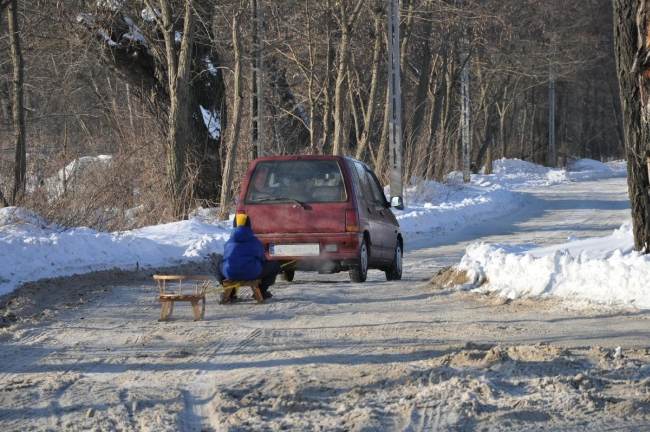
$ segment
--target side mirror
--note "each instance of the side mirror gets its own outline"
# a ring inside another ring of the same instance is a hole
[[[404,209],[404,205],[403,198],[399,196],[396,196],[391,198],[391,202],[390,203],[391,207],[392,207],[398,210],[402,210]]]

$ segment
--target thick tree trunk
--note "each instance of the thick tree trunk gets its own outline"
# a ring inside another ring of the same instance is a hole
[[[160,3],[166,51],[170,102],[169,118],[168,122],[167,175],[169,192],[175,218],[184,218],[189,210],[191,196],[186,186],[186,179],[187,153],[190,146],[188,142],[191,130],[190,126],[189,93],[192,47],[193,43],[194,18],[192,8],[193,0],[185,0],[184,7],[184,27],[180,47],[180,51],[176,54],[175,40],[176,36],[173,27],[173,19],[170,6],[167,0],[161,0]]]
[[[3,80],[4,81],[0,81],[0,120],[2,120],[2,125],[10,128],[11,122],[11,115],[10,113],[11,109],[9,99],[10,101],[10,91],[9,86],[7,82]],[[0,69],[0,73],[4,74],[4,70]]]
[[[623,110],[624,130],[628,168],[628,186],[632,209],[633,229],[636,249],[648,253],[650,242],[650,209],[648,167],[650,128],[650,65],[646,61],[650,46],[650,4],[645,0],[613,0],[614,10],[614,18],[615,46],[618,76],[620,88],[621,103]]]
[[[273,118],[273,125],[279,133],[276,148],[284,148],[282,152],[293,153],[302,152],[309,137],[309,115],[305,110],[303,104],[297,100],[287,79],[287,70],[280,62],[274,61],[265,63],[265,71],[268,71],[268,80],[276,98],[269,108],[277,113]]]
[[[331,141],[330,133],[332,120],[331,117],[331,99],[332,77],[331,69],[334,58],[334,50],[332,38],[331,21],[328,16],[326,23],[326,32],[327,36],[326,47],[325,72],[323,95],[324,99],[322,113],[322,135],[316,152],[322,154],[329,145]],[[330,3],[328,0],[328,11],[331,7]]]
[[[232,35],[235,64],[233,86],[233,114],[229,132],[227,144],[227,153],[223,171],[223,184],[222,182],[219,210],[219,219],[226,220],[229,215],[230,203],[232,196],[232,191],[235,189],[232,184],[237,153],[240,131],[242,100],[243,99],[241,77],[241,48],[239,24],[237,15],[234,15],[232,23]]]
[[[196,198],[211,203],[218,203],[221,180],[221,164],[220,160],[221,132],[227,121],[224,83],[217,52],[207,43],[193,43],[185,54],[189,56],[190,75],[187,81],[187,91],[179,99],[177,90],[175,98],[186,105],[182,110],[186,113],[187,131],[184,135],[186,146],[183,164],[193,170],[191,184],[183,184],[185,198]],[[113,70],[125,83],[129,84],[133,95],[138,98],[158,122],[160,134],[165,137],[165,151],[171,142],[168,138],[171,107],[170,80],[168,72],[167,46],[164,42],[160,43],[165,26],[158,20],[160,38],[148,40],[144,43],[130,39],[131,28],[127,22],[128,16],[116,15],[111,11],[100,11],[94,14],[79,14],[78,20],[86,35],[93,35],[99,42],[99,54],[103,62]],[[174,30],[184,35],[182,17],[173,15]],[[147,4],[162,12],[159,1],[146,0]],[[179,44],[173,31],[172,40],[177,44],[170,50],[178,56]],[[208,28],[200,27],[200,31],[209,32]],[[199,17],[202,22],[206,21],[205,17]]]
[[[344,109],[343,104],[343,100],[344,84],[347,73],[347,69],[349,45],[349,30],[344,28],[342,32],[341,39],[338,49],[339,61],[338,61],[334,95],[334,136],[332,154],[339,155],[343,155],[343,142],[344,138],[343,127],[343,113]]]
[[[442,64],[438,76],[433,94],[433,105],[429,129],[428,157],[425,178],[430,180],[435,177],[436,158],[435,157],[441,121],[443,110],[443,104],[446,96],[444,92],[447,88],[448,53],[449,39],[449,33],[448,31],[441,50]]]
[[[448,60],[444,78],[445,90],[445,94],[443,100],[443,108],[441,113],[440,124],[437,136],[437,151],[438,155],[434,172],[434,179],[442,181],[446,173],[447,164],[447,156],[449,148],[451,148],[452,135],[449,130],[450,118],[454,101],[453,97],[455,86],[454,78],[456,74],[454,63],[455,52],[452,51]]]
[[[488,175],[493,174],[493,155],[494,141],[493,136],[491,136],[487,146],[486,155],[485,167],[484,174]]]
[[[418,175],[423,171],[427,169],[421,165],[426,162],[420,158],[416,150],[420,141],[420,136],[425,128],[426,122],[425,118],[427,103],[428,90],[433,72],[436,66],[437,58],[433,54],[431,48],[431,42],[428,37],[424,42],[421,68],[417,86],[415,90],[413,108],[406,134],[407,138],[405,147],[411,151],[411,158],[409,158],[409,165],[417,167],[406,171],[405,178],[410,178],[413,174],[414,169]],[[431,19],[425,25],[424,33],[429,35],[432,28]],[[410,161],[416,153],[418,161]]]
[[[379,146],[374,164],[375,171],[382,181],[387,180],[384,172],[386,159],[385,156],[387,152],[387,147],[389,136],[390,108],[390,93],[388,85],[385,90],[385,97],[383,117],[379,143]]]
[[[496,123],[497,111],[494,102],[486,102],[486,106],[484,108],[484,118],[485,124],[482,136],[483,142],[478,151],[475,161],[475,166],[479,169],[483,161],[485,157],[486,174],[490,174],[492,170],[494,138],[496,130]]]
[[[26,181],[26,136],[23,89],[24,89],[24,78],[23,76],[24,68],[18,22],[18,9],[17,0],[13,0],[9,3],[8,12],[8,28],[10,43],[11,60],[13,73],[12,104],[12,113],[15,141],[15,151],[14,184],[11,197],[12,204],[16,205],[21,196],[24,194]]]
[[[355,155],[356,159],[361,159],[365,151],[367,150],[372,128],[372,122],[374,114],[375,102],[376,93],[377,93],[380,64],[381,44],[383,34],[381,30],[381,16],[380,12],[376,12],[374,18],[374,27],[375,37],[373,49],[373,54],[371,66],[371,78],[363,124],[363,131],[359,140],[358,139]]]
[[[353,11],[349,15],[347,9],[346,2],[340,2],[341,16],[341,36],[338,48],[338,59],[334,98],[334,138],[332,148],[332,154],[337,155],[342,155],[344,151],[345,130],[344,119],[344,85],[347,74],[349,56],[351,32],[364,0],[359,0]]]

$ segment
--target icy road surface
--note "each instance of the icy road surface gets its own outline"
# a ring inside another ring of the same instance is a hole
[[[294,284],[278,283],[272,301],[260,306],[247,299],[232,306],[220,306],[210,297],[204,322],[191,322],[189,306],[176,305],[173,322],[159,323],[155,286],[147,280],[120,282],[120,277],[101,274],[47,283],[20,290],[8,310],[15,310],[21,320],[0,332],[0,430],[196,430],[646,430],[650,420],[650,313],[637,311],[569,310],[554,302],[515,301],[507,304],[494,298],[432,288],[427,282],[439,268],[458,262],[467,243],[479,239],[490,242],[547,245],[564,242],[570,236],[581,238],[608,234],[630,217],[624,178],[559,185],[529,192],[525,207],[495,223],[439,238],[423,233],[407,243],[404,281],[387,283],[382,272],[372,272],[366,284],[350,284],[346,275],[297,274]],[[21,310],[37,313],[31,318],[20,316]]]

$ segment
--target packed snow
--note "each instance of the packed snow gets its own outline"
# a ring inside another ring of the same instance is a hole
[[[0,294],[8,293],[23,283],[40,279],[115,268],[158,267],[201,259],[211,252],[219,252],[230,233],[229,223],[218,224],[199,214],[189,220],[116,233],[98,232],[84,227],[67,229],[50,224],[34,214],[18,208],[0,209]],[[444,183],[429,181],[414,182],[406,191],[405,199],[408,206],[405,210],[395,212],[408,246],[411,239],[428,235],[440,236],[499,219],[527,204],[527,195],[521,190],[563,182],[625,175],[619,164],[605,164],[589,160],[576,162],[577,170],[550,169],[519,160],[496,160],[494,174],[473,175],[471,183],[467,185],[458,180],[458,173],[451,173]],[[72,162],[45,183],[51,194],[59,194],[64,176],[69,184],[86,169],[97,164],[109,166],[111,156],[83,157]],[[626,256],[622,260],[643,260]]]
[[[631,225],[625,224],[610,235],[605,237],[571,241],[550,247],[525,249],[521,247],[483,244],[471,244],[457,268],[467,272],[469,283],[464,287],[480,292],[493,293],[509,299],[558,297],[576,306],[595,304],[616,307],[650,309],[650,257],[633,251],[633,238]]]

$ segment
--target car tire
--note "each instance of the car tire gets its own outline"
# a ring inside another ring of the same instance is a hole
[[[291,282],[294,280],[295,274],[295,270],[287,270],[283,272],[282,273],[282,278],[284,281]]]
[[[359,264],[349,271],[350,277],[353,282],[358,283],[362,283],[366,281],[367,277],[369,258],[367,243],[365,239],[363,239],[359,248]]]
[[[398,240],[394,253],[393,261],[391,265],[385,272],[386,278],[388,281],[401,280],[402,276],[403,255],[402,246]]]

